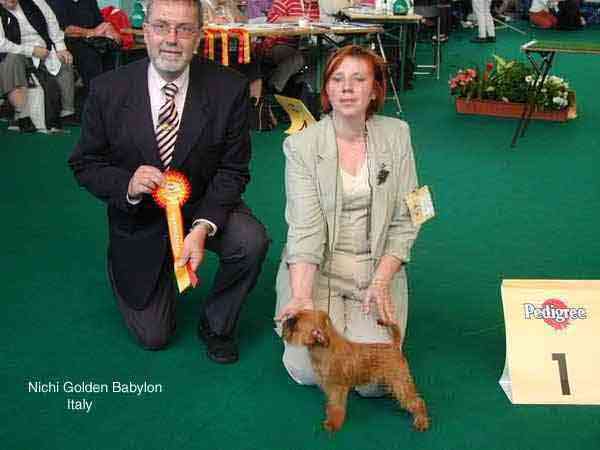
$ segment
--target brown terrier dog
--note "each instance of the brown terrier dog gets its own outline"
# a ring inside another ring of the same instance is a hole
[[[384,385],[398,401],[402,407],[413,415],[413,424],[417,431],[427,431],[430,422],[425,403],[416,390],[407,361],[400,350],[401,334],[396,324],[387,325],[392,332],[393,344],[374,343],[368,344],[351,342],[337,332],[327,314],[322,311],[303,310],[283,323],[283,337],[288,344],[305,346],[309,349],[310,359],[318,381],[327,397],[326,419],[323,424],[328,431],[337,432],[345,421],[347,397],[350,389],[357,386],[375,383]]]

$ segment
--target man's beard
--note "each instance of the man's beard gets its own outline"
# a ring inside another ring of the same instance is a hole
[[[159,56],[153,60],[155,67],[158,71],[169,73],[175,73],[183,71],[187,64],[187,62],[182,56],[176,60],[169,60],[161,56]]]

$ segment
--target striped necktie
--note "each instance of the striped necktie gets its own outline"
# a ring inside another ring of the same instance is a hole
[[[158,123],[156,133],[159,155],[165,169],[169,167],[172,159],[180,121],[174,99],[178,91],[178,87],[175,83],[169,82],[162,89],[165,97],[165,101],[159,110]]]

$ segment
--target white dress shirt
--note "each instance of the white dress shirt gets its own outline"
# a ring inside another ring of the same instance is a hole
[[[150,100],[154,130],[158,125],[158,118],[160,109],[166,99],[163,91],[163,87],[170,82],[164,80],[155,69],[153,64],[151,62],[148,67],[148,89]],[[172,82],[179,88],[175,96],[174,100],[178,115],[181,120],[182,116],[189,83],[189,65],[180,76]]]
[[[46,44],[42,38],[32,26],[26,17],[20,5],[18,4],[14,10],[7,9],[18,20],[21,36],[21,44],[16,44],[6,38],[4,29],[0,22],[0,53],[8,53],[19,54],[28,57],[33,57],[33,48],[37,46],[46,48]],[[62,51],[66,49],[64,41],[64,34],[59,25],[55,15],[49,6],[42,0],[32,0],[41,11],[47,23],[49,37],[55,45],[57,51]]]
[[[156,131],[158,124],[158,118],[160,109],[166,99],[163,89],[163,87],[170,82],[164,80],[156,70],[151,62],[148,67],[148,90],[150,99],[153,127]],[[189,66],[187,66],[183,73],[176,79],[171,81],[179,88],[174,98],[175,105],[177,110],[178,116],[181,119],[183,113],[189,82]],[[217,231],[217,226],[212,222],[203,218],[193,221],[192,228],[201,223],[207,223],[211,229],[208,235],[213,237]],[[133,204],[137,204],[142,199],[132,199],[127,195],[128,201]]]

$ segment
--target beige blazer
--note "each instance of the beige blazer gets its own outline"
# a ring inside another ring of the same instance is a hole
[[[300,133],[288,137],[284,142],[284,151],[286,158],[285,180],[287,201],[285,214],[288,225],[288,233],[277,281],[278,300],[277,311],[289,300],[289,281],[287,263],[306,262],[321,265],[326,254],[333,251],[337,237],[342,205],[342,182],[338,164],[337,145],[331,116],[325,116],[322,120]],[[412,224],[404,196],[415,189],[418,184],[409,128],[406,122],[393,118],[373,115],[367,122],[367,162],[372,196],[371,219],[371,256],[377,261],[384,255],[392,255],[404,262],[410,261],[410,251],[419,229]],[[406,283],[404,269],[397,276],[405,279],[392,285],[392,291],[403,288],[404,292],[395,292],[398,296],[406,298]]]

